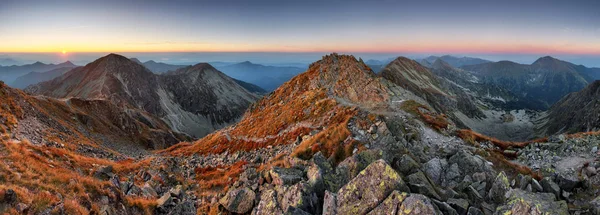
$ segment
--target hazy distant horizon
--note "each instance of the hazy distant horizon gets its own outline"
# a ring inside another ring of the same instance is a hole
[[[223,62],[234,63],[248,61],[258,64],[277,66],[306,66],[311,63],[318,60],[323,56],[331,53],[321,52],[114,52],[129,58],[137,58],[143,62],[151,60],[170,64],[181,65],[190,65],[203,62]],[[580,64],[589,67],[600,67],[600,55],[562,55],[516,54],[475,54],[433,53],[429,54],[419,53],[353,53],[339,52],[343,54],[351,54],[358,58],[362,58],[364,61],[371,60],[377,60],[384,61],[390,58],[395,58],[401,56],[407,57],[412,59],[419,58],[424,58],[430,56],[438,56],[449,55],[457,57],[472,57],[495,61],[507,60],[524,64],[531,64],[540,57],[549,56],[576,64]],[[70,61],[78,65],[84,65],[108,54],[108,52],[82,53],[69,53],[65,54],[55,53],[4,53],[0,52],[0,60],[8,58],[18,61],[21,64],[29,64],[39,61],[45,63],[61,63],[66,61]]]

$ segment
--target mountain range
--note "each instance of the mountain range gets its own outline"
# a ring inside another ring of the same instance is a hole
[[[120,106],[141,109],[163,119],[173,130],[194,136],[201,137],[236,120],[257,97],[243,88],[234,81],[208,64],[199,64],[182,68],[162,75],[156,75],[143,66],[122,56],[110,54],[85,66],[74,69],[55,79],[25,88],[27,92],[59,98],[75,98],[108,100]]]
[[[110,54],[84,66],[71,69],[51,80],[29,86],[23,92],[0,83],[0,182],[0,212],[19,214],[65,213],[70,214],[395,214],[399,212],[411,214],[559,214],[600,212],[597,201],[600,162],[596,161],[600,138],[595,131],[599,128],[597,100],[600,81],[594,81],[595,70],[544,56],[530,65],[501,61],[472,65],[449,63],[440,57],[427,63],[402,57],[393,58],[377,72],[367,63],[350,55],[332,53],[309,65],[308,69],[292,75],[296,70],[282,72],[294,77],[268,80],[275,90],[261,97],[249,91],[247,86],[207,63],[181,67],[157,74],[135,59]],[[261,77],[278,74],[276,69],[245,62],[226,66]],[[558,93],[566,95],[553,102]]]
[[[31,72],[45,72],[59,68],[72,68],[77,66],[69,61],[63,63],[57,64],[45,64],[40,62],[36,62],[36,63],[18,66],[17,65],[7,66],[0,66],[0,80],[1,80],[7,83],[10,83],[14,81],[19,77]]]

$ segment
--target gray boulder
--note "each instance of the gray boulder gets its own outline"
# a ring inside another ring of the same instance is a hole
[[[488,197],[492,202],[497,203],[503,203],[506,199],[505,200],[505,195],[508,190],[510,190],[510,186],[509,181],[507,177],[504,172],[500,172],[496,178],[489,192]]]
[[[377,160],[362,171],[354,178],[340,189],[337,194],[337,210],[338,214],[365,214],[377,206],[395,190],[406,192],[410,191],[409,190],[402,180],[401,176],[390,166],[384,160]]]
[[[565,201],[557,201],[554,195],[550,193],[533,193],[518,189],[513,189],[506,193],[508,199],[507,203],[497,208],[495,214],[499,215],[510,214],[546,214],[565,215],[569,214],[567,204]]]
[[[224,197],[219,200],[219,203],[226,209],[231,212],[238,213],[246,213],[250,211],[254,206],[255,194],[251,189],[247,188],[240,188],[233,190],[229,191]]]
[[[370,215],[380,215],[397,214],[401,205],[404,200],[408,195],[407,193],[401,193],[397,191],[393,191],[389,196],[374,209],[372,211],[367,214]]]
[[[273,167],[269,172],[270,175],[272,179],[272,183],[276,185],[291,185],[301,181],[303,178],[303,171],[293,168],[289,168]]]

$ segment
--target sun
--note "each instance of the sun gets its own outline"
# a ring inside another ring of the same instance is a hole
[[[62,50],[62,54],[66,54],[68,52],[66,50]]]

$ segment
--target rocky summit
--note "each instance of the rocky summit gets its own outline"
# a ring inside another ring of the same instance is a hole
[[[465,67],[457,68],[438,59],[426,67],[415,61],[401,57],[394,59],[377,74],[366,64],[353,56],[333,53],[325,56],[269,94],[259,98],[205,62],[156,75],[137,63],[119,55],[109,55],[85,66],[76,68],[50,81],[29,87],[26,92],[0,85],[0,163],[0,212],[15,214],[323,214],[331,215],[368,214],[600,214],[599,136],[595,131],[597,122],[583,117],[556,130],[554,124],[571,108],[593,115],[595,83],[578,93],[569,94],[547,112],[512,108],[525,104],[520,95],[500,85],[484,82]],[[576,108],[564,107],[569,102]]]

